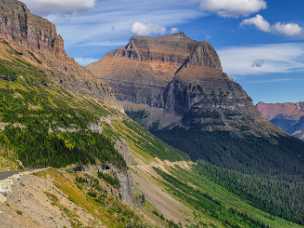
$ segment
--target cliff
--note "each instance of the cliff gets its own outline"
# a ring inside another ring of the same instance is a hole
[[[25,4],[15,0],[0,0],[0,38],[1,58],[6,59],[12,57],[21,59],[40,68],[48,73],[51,79],[66,88],[78,92],[99,96],[109,96],[110,92],[101,80],[95,80],[91,73],[77,64],[77,63],[66,54],[64,48],[64,39],[57,33],[55,25],[51,23],[47,20],[38,16],[32,14]]]
[[[176,65],[178,67],[186,63],[193,65],[207,66],[215,69],[222,70],[221,64],[216,52],[207,42],[201,42],[195,41],[188,37],[183,33],[176,33],[176,34],[164,36],[156,38],[143,36],[137,36],[133,37],[130,41],[125,47],[121,48],[114,52],[114,56],[123,57],[139,61],[148,61],[153,62],[153,61],[165,63],[172,64]]]
[[[0,0],[0,23],[0,38],[15,42],[17,44],[26,48],[43,51],[44,52],[50,52],[54,54],[58,57],[60,57],[65,54],[64,51],[64,43],[62,38],[57,34],[55,26],[47,20],[37,16],[32,15],[26,5],[20,2],[12,0]]]
[[[178,34],[169,35],[155,38],[143,36],[136,36],[130,39],[130,42],[124,47],[120,48],[99,61],[88,66],[88,68],[97,78],[106,80],[112,88],[114,93],[119,100],[126,101],[130,101],[137,104],[146,104],[153,107],[163,108],[165,106],[162,94],[168,84],[174,77],[176,72],[183,68],[187,68],[188,65],[193,65],[210,69],[221,72],[222,68],[219,58],[214,49],[206,42],[200,42],[192,40],[183,33],[176,33]]]
[[[97,77],[108,81],[112,88],[114,93],[119,100],[134,104],[142,104],[159,110],[150,112],[152,120],[147,121],[151,126],[151,122],[160,122],[160,125],[169,126],[199,127],[205,130],[236,130],[251,125],[251,129],[255,124],[255,119],[260,117],[249,97],[243,89],[223,72],[220,60],[215,50],[208,42],[194,41],[183,33],[156,37],[138,36],[131,38],[127,45],[109,54],[103,59],[88,66],[89,70]],[[175,122],[164,117],[164,112],[174,114]],[[163,114],[158,114],[161,108]],[[170,124],[163,123],[170,122]]]

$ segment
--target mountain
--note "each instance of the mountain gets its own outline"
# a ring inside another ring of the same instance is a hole
[[[191,160],[187,154],[165,143],[127,116],[112,96],[111,90],[103,79],[97,78],[74,62],[63,50],[63,41],[56,33],[55,27],[46,20],[31,14],[24,4],[13,0],[0,0],[1,19],[0,68],[0,227],[47,227],[199,227],[302,227],[304,207],[303,202],[303,179],[301,175],[256,175],[219,167],[203,161]],[[189,62],[206,65],[221,72],[214,53],[208,44],[199,44],[203,46],[190,53],[201,50],[215,60],[203,58],[198,54],[193,55]],[[159,108],[154,117],[170,117],[180,115],[167,110],[175,106],[176,98],[170,91],[177,88],[166,85],[164,90],[171,99],[164,99],[163,108]],[[174,119],[172,126],[193,126],[187,121]],[[125,102],[126,107],[137,108],[143,106],[153,111],[155,107]],[[147,113],[134,113],[140,118]],[[61,43],[60,48],[55,48],[57,42]],[[177,49],[174,43],[170,51]],[[181,51],[182,61],[185,54]],[[152,82],[149,88],[153,91]],[[234,90],[240,91],[237,85]],[[161,129],[158,125],[154,129]],[[242,99],[247,100],[246,95]]]
[[[280,115],[282,115],[287,118],[291,118],[298,119],[304,116],[304,102],[294,103],[262,103],[262,102],[257,104],[257,108],[264,118],[270,120]]]
[[[251,99],[241,87],[224,73],[220,60],[215,50],[209,43],[192,40],[183,33],[156,37],[134,36],[127,45],[107,55],[99,61],[86,67],[98,78],[107,81],[112,88],[115,96],[123,103],[126,113],[149,129],[152,133],[174,146],[186,152],[194,160],[203,159],[214,164],[228,168],[266,172],[272,171],[277,172],[303,172],[303,143],[286,135],[263,119],[253,104]]]
[[[97,77],[107,80],[119,100],[132,102],[138,104],[146,104],[152,107],[156,107],[163,108],[165,104],[162,94],[169,81],[173,79],[175,73],[192,52],[193,57],[190,61],[200,64],[213,66],[220,70],[221,68],[218,57],[212,47],[207,43],[202,43],[194,42],[183,33],[179,33],[172,36],[165,36],[157,39],[150,37],[142,37],[138,36],[131,39],[129,43],[123,48],[117,50],[113,53],[108,54],[106,57],[96,63],[89,65],[88,69],[92,71]],[[206,57],[198,56],[197,51],[205,52]]]
[[[265,118],[289,134],[298,138],[304,141],[304,105],[303,101],[298,103],[277,103],[273,104],[269,103],[261,103],[257,104],[257,108],[263,116]]]
[[[107,86],[104,86],[102,81],[95,80],[91,73],[80,66],[64,52],[64,42],[61,36],[57,34],[55,25],[43,18],[31,14],[26,5],[18,1],[12,0],[0,0],[0,18],[1,22],[0,27],[0,48],[3,54],[9,50],[13,51],[13,55],[32,64],[42,70],[54,81],[64,87],[72,90],[94,95],[99,96],[107,96],[111,93],[109,92]],[[9,58],[11,57],[6,55],[1,57]]]

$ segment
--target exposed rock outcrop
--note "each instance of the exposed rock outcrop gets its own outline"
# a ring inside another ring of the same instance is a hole
[[[64,55],[64,48],[63,39],[57,34],[55,26],[47,20],[37,16],[32,15],[26,5],[20,2],[12,0],[0,0],[0,13],[1,11],[0,20],[0,37],[7,40],[16,42],[22,46],[35,50],[39,50],[53,53],[59,57]]]
[[[228,78],[224,73],[206,72],[202,69],[199,69],[199,77],[193,78],[186,76],[191,74],[188,69],[182,69],[169,84],[164,94],[165,100],[166,110],[177,113],[183,117],[183,125],[189,128],[198,128],[202,130],[211,131],[217,130],[220,131],[232,131],[244,129],[256,129],[255,122],[259,117],[249,97],[243,89],[237,84]]]
[[[8,45],[10,50],[14,50],[17,58],[27,61],[48,72],[51,79],[57,82],[66,88],[78,92],[94,95],[101,97],[110,96],[110,91],[101,80],[95,80],[95,79],[90,72],[80,66],[64,52],[64,39],[57,33],[55,25],[51,23],[47,20],[38,16],[32,15],[26,5],[16,0],[0,0],[0,45],[2,49],[7,49]]]
[[[213,68],[220,70],[222,69],[220,61],[214,49],[206,42],[199,42],[195,41],[188,37],[183,33],[175,33],[177,34],[164,36],[157,38],[148,37],[144,36],[137,36],[133,37],[130,41],[125,47],[121,48],[114,52],[114,56],[123,57],[139,61],[158,61],[166,63],[170,63],[174,64],[178,67],[187,63],[193,65],[207,66]]]
[[[103,59],[88,66],[88,69],[95,74],[98,79],[103,79],[108,82],[117,98],[122,101],[130,101],[139,104],[146,104],[153,107],[165,108],[163,93],[167,85],[174,77],[176,72],[191,65],[213,68],[219,71],[223,70],[218,56],[213,48],[206,42],[200,42],[192,40],[183,33],[177,33],[177,34],[165,36],[158,38],[146,37],[138,36],[131,38],[130,42],[124,47],[117,50],[109,54]]]
[[[151,119],[159,124],[159,128],[181,126],[188,128],[200,128],[206,130],[226,130],[226,131],[255,128],[256,120],[260,118],[250,98],[243,89],[223,72],[220,60],[214,48],[207,41],[201,42],[193,40],[182,33],[177,33],[156,38],[143,36],[134,36],[127,45],[109,54],[103,59],[88,66],[97,78],[101,78],[107,80],[117,98],[125,103],[126,111],[133,111],[137,109],[129,103],[147,105],[146,109],[150,117],[146,121],[147,125],[152,126]],[[167,116],[174,116],[175,123],[168,120]],[[167,126],[164,122],[170,122]]]

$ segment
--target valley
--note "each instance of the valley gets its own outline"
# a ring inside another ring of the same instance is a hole
[[[304,178],[304,165],[303,142],[288,135],[262,117],[245,91],[225,73],[216,50],[207,42],[193,40],[184,33],[177,33],[158,37],[136,36],[130,39],[129,43],[85,68],[79,65],[65,53],[63,40],[52,23],[31,13],[25,4],[15,0],[0,0],[0,19],[5,22],[0,24],[0,227],[73,227],[166,227],[170,228],[219,227],[271,227],[276,228],[303,227],[304,223]]]

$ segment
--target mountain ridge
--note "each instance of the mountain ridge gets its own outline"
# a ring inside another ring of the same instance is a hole
[[[158,37],[138,36],[132,37],[127,45],[110,53],[98,62],[89,65],[86,67],[98,77],[108,81],[119,101],[130,101],[136,104],[144,104],[154,108],[159,108],[170,112],[175,111],[168,102],[170,99],[165,96],[170,90],[169,85],[175,82],[182,82],[186,84],[199,83],[205,81],[219,82],[235,84],[223,71],[219,57],[213,47],[207,41],[195,41],[188,37],[183,32],[170,35],[166,35]],[[252,101],[247,94],[244,97],[250,102]],[[228,95],[230,91],[226,91],[222,94]],[[246,94],[243,90],[239,94]],[[217,89],[208,92],[212,93]],[[238,90],[242,87],[237,86]],[[184,99],[188,99],[186,95]],[[203,88],[199,87],[200,91]],[[143,91],[141,87],[145,88]]]
[[[304,141],[304,102],[300,102],[294,103],[290,102],[286,103],[262,103],[262,102],[257,104],[257,108],[262,115],[268,120],[289,134],[298,138]]]
[[[32,14],[25,4],[16,0],[0,0],[0,34],[1,48],[3,52],[14,52],[17,57],[33,64],[46,72],[53,81],[70,90],[95,95],[101,97],[105,97],[110,96],[110,92],[101,80],[95,80],[91,73],[82,67],[74,60],[67,55],[64,49],[64,39],[57,33],[55,25],[43,18]]]
[[[206,42],[202,42],[194,41],[188,37],[183,33],[163,36],[159,38],[154,37],[140,36],[132,37],[127,45],[108,54],[97,63],[92,63],[86,67],[98,77],[107,80],[119,100],[126,100],[131,100],[135,103],[145,103],[153,107],[164,107],[163,98],[159,95],[162,93],[168,82],[172,80],[175,74],[179,71],[181,67],[190,64],[204,65],[207,69],[209,65],[221,71],[221,65],[218,56],[212,47]],[[139,90],[137,84],[147,86],[146,91],[142,91],[135,93]],[[127,90],[135,92],[128,94],[127,93],[121,94],[121,90]],[[127,80],[129,83],[124,85],[120,84],[119,81]],[[204,59],[204,55],[210,56]],[[123,67],[126,65],[130,66],[127,68]],[[214,68],[209,67],[211,71]],[[100,69],[99,65],[103,65]],[[120,89],[115,89],[120,87]]]

